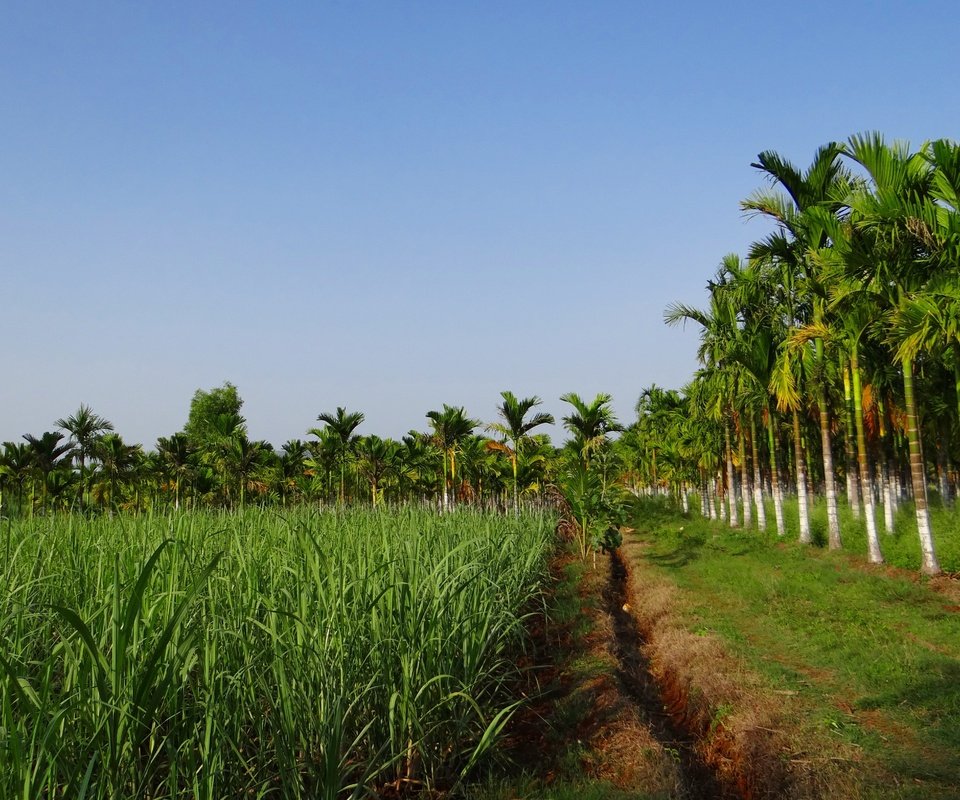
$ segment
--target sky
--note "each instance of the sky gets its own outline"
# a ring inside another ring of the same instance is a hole
[[[540,397],[557,418],[567,413],[559,395],[610,393],[622,422],[631,422],[637,397],[650,384],[680,388],[696,370],[697,331],[665,327],[662,312],[672,302],[705,305],[705,285],[727,252],[742,253],[767,231],[762,221],[745,218],[737,203],[765,184],[749,164],[769,148],[805,166],[822,143],[877,129],[891,139],[957,138],[960,122],[955,86],[955,40],[960,8],[953,2],[489,2],[34,2],[1,1],[0,52],[0,441],[41,433],[85,403],[112,421],[126,440],[146,444],[183,428],[194,391],[233,382],[241,393],[250,436],[279,444],[317,425],[316,415],[343,406],[367,415],[360,432],[396,437],[428,426],[424,413],[448,403],[485,422],[494,420],[501,390]]]

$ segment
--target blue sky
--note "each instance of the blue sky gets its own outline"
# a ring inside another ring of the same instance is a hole
[[[640,390],[649,385],[682,386],[695,368],[696,332],[665,328],[661,314],[670,302],[704,303],[704,286],[726,252],[741,252],[766,229],[742,216],[737,203],[761,184],[749,164],[760,150],[773,149],[804,165],[820,143],[873,129],[912,141],[958,134],[953,35],[960,17],[955,3],[693,3],[650,6],[639,2],[398,2],[194,3],[4,2],[0,41],[0,273],[2,277],[0,441],[41,432],[85,402],[110,419],[125,438],[148,444],[183,427],[193,391],[231,381],[239,387],[251,436],[279,444],[315,425],[316,415],[340,405],[366,413],[364,432],[395,436],[426,425],[424,413],[447,402],[489,422],[502,389],[545,398],[545,409],[562,416],[561,392],[611,392],[621,418],[629,422]]]

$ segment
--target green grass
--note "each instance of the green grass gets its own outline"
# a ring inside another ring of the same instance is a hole
[[[451,786],[488,749],[515,706],[508,684],[523,637],[523,615],[538,595],[552,547],[552,520],[540,516],[504,517],[463,512],[440,516],[423,512],[317,514],[303,509],[286,515],[252,510],[239,514],[194,513],[185,515],[85,520],[78,517],[57,517],[4,526],[3,580],[0,597],[0,798],[218,798],[231,797],[327,798],[363,795],[365,786],[397,780],[408,786]]]
[[[949,599],[927,588],[922,582],[862,567],[847,554],[776,540],[775,535],[738,531],[694,517],[685,518],[661,505],[647,503],[637,520],[638,534],[651,545],[646,558],[684,590],[686,621],[692,631],[718,633],[754,670],[766,676],[773,690],[797,693],[809,711],[805,724],[824,729],[879,761],[903,786],[876,789],[880,796],[954,797],[960,781],[960,766],[955,757],[960,748],[960,619]],[[900,530],[893,538],[882,534],[888,559],[913,566],[908,532]],[[958,521],[941,512],[941,531],[955,531]],[[855,550],[855,538],[847,527],[846,546]],[[941,533],[941,541],[951,543],[952,533]],[[953,543],[942,549],[953,553]]]
[[[906,569],[920,570],[921,556],[913,502],[901,504],[894,518],[894,531],[890,534],[885,532],[882,505],[876,507],[875,516],[880,544],[886,563]],[[936,496],[931,498],[930,513],[937,555],[943,569],[950,573],[960,573],[960,510],[945,507]],[[838,508],[844,550],[867,558],[867,549],[865,521],[855,519],[844,497],[839,497]],[[811,506],[811,531],[816,545],[825,545],[827,541],[827,524],[826,505],[821,499]],[[799,524],[796,498],[786,498],[784,502],[785,538],[793,540],[799,536]],[[776,530],[772,502],[768,501],[765,505],[769,530]]]

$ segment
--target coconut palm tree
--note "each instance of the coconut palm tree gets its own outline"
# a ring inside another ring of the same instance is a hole
[[[500,434],[504,438],[504,443],[491,443],[500,445],[499,449],[506,453],[510,461],[513,479],[513,502],[515,514],[519,514],[518,460],[524,445],[529,442],[531,431],[542,425],[554,424],[554,416],[548,413],[537,413],[530,417],[527,416],[533,409],[542,404],[542,400],[536,396],[519,399],[510,391],[501,391],[502,402],[497,408],[497,412],[503,421],[489,424],[486,429]]]

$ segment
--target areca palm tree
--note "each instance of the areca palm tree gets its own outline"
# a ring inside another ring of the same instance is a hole
[[[560,400],[567,403],[573,407],[573,411],[562,418],[563,426],[573,435],[573,442],[585,466],[589,467],[591,453],[601,448],[606,442],[609,434],[623,430],[611,407],[612,397],[609,393],[600,393],[588,404],[576,393],[570,392],[560,396]]]
[[[262,489],[262,485],[254,484],[258,471],[264,467],[267,461],[272,454],[272,447],[266,441],[250,441],[245,434],[239,434],[230,441],[224,451],[225,471],[236,482],[239,492],[239,505],[242,510],[245,504],[246,492],[251,488]]]
[[[862,235],[856,243],[865,257],[851,261],[857,278],[873,283],[884,297],[893,323],[887,330],[896,349],[895,357],[902,370],[911,478],[922,557],[922,571],[930,576],[941,572],[936,555],[928,508],[925,470],[922,455],[914,379],[914,357],[910,347],[901,349],[903,328],[895,323],[908,314],[911,298],[923,293],[931,278],[935,262],[922,235],[922,225],[933,180],[933,171],[930,161],[921,153],[911,152],[907,143],[887,144],[881,135],[877,133],[851,137],[846,153],[869,174],[870,184],[852,191],[846,200],[852,211],[852,225]]]
[[[396,468],[400,445],[392,439],[381,439],[378,435],[361,436],[356,445],[356,452],[358,459],[358,468],[361,474],[366,478],[370,485],[372,505],[376,508],[381,498],[383,480]]]
[[[193,458],[196,450],[185,433],[176,433],[169,437],[159,437],[157,441],[157,450],[162,468],[174,485],[175,501],[174,508],[179,511],[182,485],[184,481],[189,481],[194,472]]]
[[[100,472],[106,477],[109,487],[109,497],[112,514],[118,503],[117,494],[117,485],[129,476],[137,462],[138,455],[143,451],[140,445],[128,445],[123,441],[121,436],[115,433],[107,433],[98,440],[94,453],[100,464]]]
[[[668,325],[684,324],[688,321],[694,321],[702,327],[698,358],[708,371],[701,382],[708,416],[722,425],[725,443],[725,458],[727,478],[727,503],[730,527],[739,527],[730,431],[730,423],[734,413],[735,401],[742,378],[740,368],[733,356],[740,334],[736,295],[724,289],[728,273],[734,264],[739,265],[739,256],[729,255],[724,258],[714,280],[708,281],[709,308],[705,311],[683,304],[672,304],[665,310],[664,319]]]
[[[81,498],[82,503],[84,490],[86,484],[85,467],[87,459],[94,455],[97,443],[102,435],[114,430],[113,424],[108,420],[93,412],[90,406],[81,404],[78,410],[71,416],[57,420],[55,425],[69,433],[74,455],[77,460],[80,474]]]
[[[6,441],[2,443],[2,453],[0,453],[0,473],[3,479],[3,483],[12,482],[17,486],[17,505],[18,513],[22,515],[23,511],[23,487],[32,474],[33,468],[32,450],[30,445],[26,443],[17,443]],[[2,501],[0,501],[0,513],[2,513]]]
[[[537,395],[519,400],[511,391],[502,391],[501,396],[503,402],[497,407],[497,411],[503,422],[490,423],[486,428],[500,434],[510,446],[503,448],[510,460],[513,480],[513,502],[515,514],[519,514],[518,460],[525,443],[529,441],[531,431],[542,425],[554,424],[554,418],[552,414],[539,412],[528,418],[527,416],[533,409],[542,404],[542,400]]]
[[[778,227],[772,251],[763,241],[754,246],[750,258],[768,258],[774,255],[785,260],[801,279],[813,325],[827,326],[826,290],[816,254],[830,244],[830,232],[835,216],[841,209],[840,188],[849,185],[849,178],[841,159],[844,147],[834,141],[818,149],[810,166],[803,172],[774,151],[762,152],[753,166],[766,176],[776,188],[771,192],[757,192],[741,204],[743,209],[773,220]],[[835,549],[841,547],[841,539],[832,453],[832,440],[826,369],[829,362],[826,357],[823,338],[817,337],[813,342],[813,357],[808,360],[808,374],[816,394],[819,416],[830,548]]]
[[[480,422],[467,417],[464,407],[456,407],[443,404],[443,409],[429,411],[426,415],[433,430],[433,440],[442,453],[442,508],[447,511],[450,506],[450,494],[448,490],[448,467],[449,469],[449,485],[455,492],[457,471],[457,453],[464,440],[471,435]]]
[[[61,433],[48,431],[37,437],[27,433],[23,436],[30,448],[30,458],[33,468],[41,483],[41,508],[46,509],[48,479],[51,473],[68,463],[73,451],[72,445],[63,442],[65,436]]]
[[[345,504],[345,474],[347,458],[351,453],[357,438],[354,433],[357,427],[363,423],[365,416],[362,412],[347,412],[344,407],[337,407],[335,413],[326,412],[318,415],[317,419],[325,424],[337,446],[336,455],[340,473],[339,502],[341,506]],[[318,436],[323,436],[318,429],[312,429],[308,432]]]
[[[279,490],[282,505],[286,505],[289,492],[296,491],[303,477],[308,453],[307,445],[299,439],[291,439],[282,445],[279,457]]]

